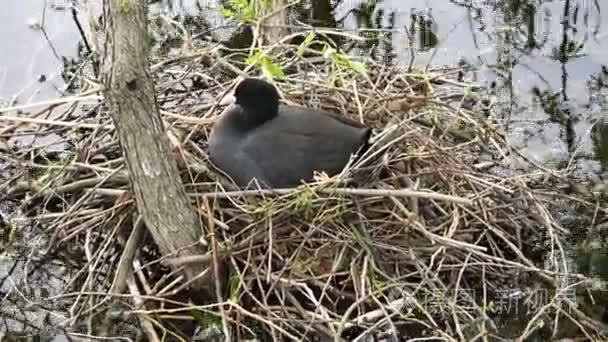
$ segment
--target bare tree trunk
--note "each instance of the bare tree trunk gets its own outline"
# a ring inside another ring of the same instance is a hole
[[[104,0],[104,9],[105,41],[101,52],[102,56],[101,78],[105,87],[105,95],[119,138],[139,212],[163,255],[183,256],[204,253],[204,247],[198,242],[203,231],[197,215],[191,204],[179,175],[179,171],[175,161],[171,156],[168,138],[165,133],[165,128],[157,107],[154,86],[150,75],[146,9],[145,0]],[[186,268],[186,276],[191,278],[202,271],[199,266]],[[198,287],[206,287],[202,281],[197,283]]]
[[[270,12],[273,14],[266,18],[263,23],[264,26],[263,31],[264,38],[266,39],[266,42],[271,44],[277,42],[281,39],[285,37],[289,32],[287,27],[288,23],[288,11],[285,7],[288,2],[287,0],[270,0]]]

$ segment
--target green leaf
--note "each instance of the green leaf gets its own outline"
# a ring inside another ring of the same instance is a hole
[[[364,64],[360,62],[356,61],[351,61],[349,64],[350,68],[357,72],[358,73],[364,76],[368,73],[366,73],[366,68]]]
[[[323,50],[323,57],[326,58],[335,59],[336,54],[336,50],[333,48],[329,46],[326,46]]]
[[[265,10],[270,10],[271,8],[271,4],[270,0],[261,0],[262,5]]]
[[[346,55],[339,53],[336,50],[333,55],[334,60],[344,65],[348,64],[350,61],[348,57]]]
[[[228,286],[229,290],[229,297],[230,301],[236,303],[238,298],[240,287],[240,281],[238,275],[234,274],[229,278]]]
[[[316,35],[312,32],[309,32],[305,39],[300,45],[301,46],[298,47],[297,54],[301,58],[306,48],[307,49],[309,47],[315,38]]]
[[[285,75],[283,71],[278,65],[274,63],[268,58],[262,58],[262,62],[261,67],[262,67],[262,71],[267,77],[272,79],[275,78],[283,78]]]
[[[229,8],[223,7],[222,6],[219,10],[222,15],[227,18],[235,18],[236,16],[236,15],[235,11]]]
[[[192,316],[197,322],[201,327],[206,328],[216,326],[221,326],[222,321],[220,317],[214,314],[196,309],[192,309],[190,312]]]
[[[246,19],[250,20],[254,20],[256,19],[256,15],[255,0],[250,0],[246,9]]]
[[[245,63],[248,65],[254,65],[260,63],[261,58],[262,60],[263,55],[261,51],[257,50],[254,54],[246,58]]]
[[[255,0],[228,0],[228,7],[220,7],[219,11],[226,17],[243,22],[254,21],[256,17],[255,6]]]

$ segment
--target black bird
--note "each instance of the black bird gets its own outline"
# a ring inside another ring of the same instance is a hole
[[[234,91],[235,103],[226,109],[214,125],[209,140],[209,155],[213,164],[230,176],[239,186],[246,186],[255,178],[264,186],[275,188],[292,187],[299,185],[303,181],[313,180],[314,171],[324,171],[330,176],[340,173],[353,154],[368,147],[371,129],[345,117],[314,109],[302,107],[279,105],[279,95],[274,85],[258,79],[249,78],[240,82]]]

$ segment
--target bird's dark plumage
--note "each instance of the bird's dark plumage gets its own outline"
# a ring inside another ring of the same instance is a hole
[[[348,118],[310,108],[279,105],[279,94],[272,84],[256,79],[245,79],[236,88],[234,94],[236,102],[225,110],[213,127],[209,141],[209,152],[211,161],[234,180],[239,186],[246,186],[254,177],[263,185],[276,188],[297,186],[302,180],[310,182],[315,171],[323,171],[331,175],[339,173],[349,161],[351,155],[367,145],[372,130]]]

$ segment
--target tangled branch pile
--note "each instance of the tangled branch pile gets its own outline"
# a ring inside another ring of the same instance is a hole
[[[178,295],[181,282],[162,265],[186,260],[159,260],[150,238],[135,247],[135,281],[127,282],[129,295],[110,294],[110,289],[123,259],[128,237],[138,231],[136,207],[128,192],[128,179],[112,123],[102,103],[87,107],[82,115],[73,115],[76,105],[49,120],[32,117],[27,126],[20,122],[3,128],[3,134],[44,136],[53,132],[73,146],[60,154],[51,154],[44,148],[13,148],[6,159],[15,176],[3,185],[30,215],[34,234],[45,237],[45,247],[30,257],[39,262],[43,251],[50,251],[53,258],[67,260],[72,270],[59,293],[48,300],[62,303],[69,333],[75,334],[127,336],[126,325],[92,324],[98,317],[127,323],[136,318],[149,336],[177,334],[167,318],[171,312],[174,326],[179,325],[175,315],[209,326],[216,325],[242,340],[251,337],[300,340],[321,336],[352,338],[368,336],[433,337],[446,340],[472,340],[483,336],[524,337],[534,333],[551,334],[563,322],[571,322],[583,333],[594,337],[600,327],[580,311],[568,293],[588,285],[588,279],[568,272],[562,233],[556,214],[593,204],[559,193],[560,186],[569,182],[561,174],[540,168],[524,175],[507,172],[510,160],[523,157],[510,148],[504,137],[478,109],[473,85],[459,79],[467,70],[451,69],[408,72],[396,66],[367,64],[366,76],[348,69],[335,70],[323,57],[304,58],[286,46],[275,59],[289,75],[276,83],[287,102],[345,113],[377,129],[381,137],[367,155],[336,178],[318,176],[318,183],[274,192],[235,189],[209,167],[204,146],[214,120],[222,111],[217,102],[234,87],[237,71],[255,69],[209,47],[202,53],[159,62],[152,68],[157,81],[158,102],[175,146],[175,157],[180,161],[183,179],[204,224],[214,227],[216,258],[210,253],[196,262],[218,265],[220,258],[229,264],[223,306],[187,303]],[[523,326],[502,329],[506,303],[526,305]],[[545,301],[533,299],[545,290]],[[328,85],[327,78],[335,78],[335,86]],[[224,327],[216,318],[224,314]]]

